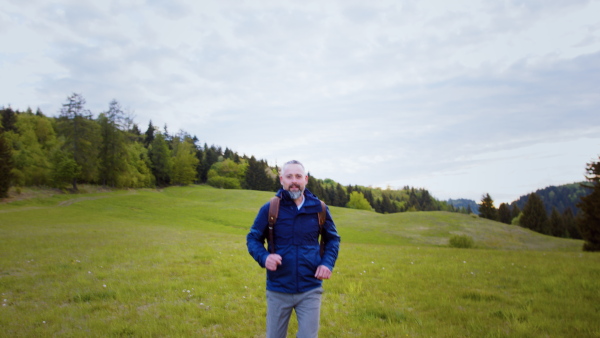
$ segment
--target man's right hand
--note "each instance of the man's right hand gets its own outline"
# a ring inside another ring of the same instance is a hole
[[[272,271],[276,271],[277,270],[277,266],[282,264],[282,258],[280,255],[276,254],[269,254],[265,262],[265,266],[268,270]]]

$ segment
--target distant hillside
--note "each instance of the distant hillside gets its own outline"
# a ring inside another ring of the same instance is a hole
[[[468,199],[449,199],[447,202],[448,204],[453,206],[458,209],[463,208],[466,210],[470,207],[473,213],[478,215],[479,213],[478,209],[478,205],[476,201]]]
[[[583,197],[589,194],[589,190],[582,187],[581,184],[584,182],[579,182],[575,183],[556,186],[551,186],[535,191],[535,193],[542,199],[545,209],[549,215],[552,211],[553,206],[562,214],[566,209],[570,208],[575,216],[579,211],[576,205],[580,200]],[[528,199],[529,194],[526,194],[513,202],[522,210]]]

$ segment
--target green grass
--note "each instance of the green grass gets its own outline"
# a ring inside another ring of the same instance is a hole
[[[220,190],[202,186],[153,190],[134,190],[70,195],[34,194],[29,198],[0,205],[0,337],[85,336],[185,337],[189,336],[264,337],[265,273],[246,252],[245,236],[259,208],[272,194],[263,192]],[[320,335],[328,337],[600,337],[600,255],[581,252],[581,242],[543,236],[521,228],[459,214],[440,212],[405,213],[389,215],[339,208],[330,208],[343,241],[333,278],[325,283]],[[448,239],[454,235],[468,235],[475,240],[476,249],[448,248]],[[293,319],[289,332],[292,337],[297,324]]]

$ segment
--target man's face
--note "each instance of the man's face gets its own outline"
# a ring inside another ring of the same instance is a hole
[[[294,199],[298,198],[303,192],[308,181],[308,176],[306,175],[302,166],[298,164],[288,164],[284,169],[280,177],[280,182],[284,190],[289,191]]]

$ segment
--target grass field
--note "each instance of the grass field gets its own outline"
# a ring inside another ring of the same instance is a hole
[[[151,190],[100,192],[74,195],[52,194],[45,191],[23,191],[29,197],[0,205],[0,337],[83,336],[187,337],[192,336],[234,337],[264,337],[265,273],[246,252],[245,236],[259,208],[273,194],[264,192],[221,190],[203,186]],[[333,278],[325,283],[320,336],[329,337],[600,337],[600,254],[581,252],[581,241],[559,239],[537,234],[527,230],[466,215],[441,212],[426,212],[385,215],[341,208],[330,208],[343,240]],[[476,249],[454,249],[446,246],[452,234],[467,234],[475,239]],[[293,319],[289,336],[293,336],[296,326]]]

